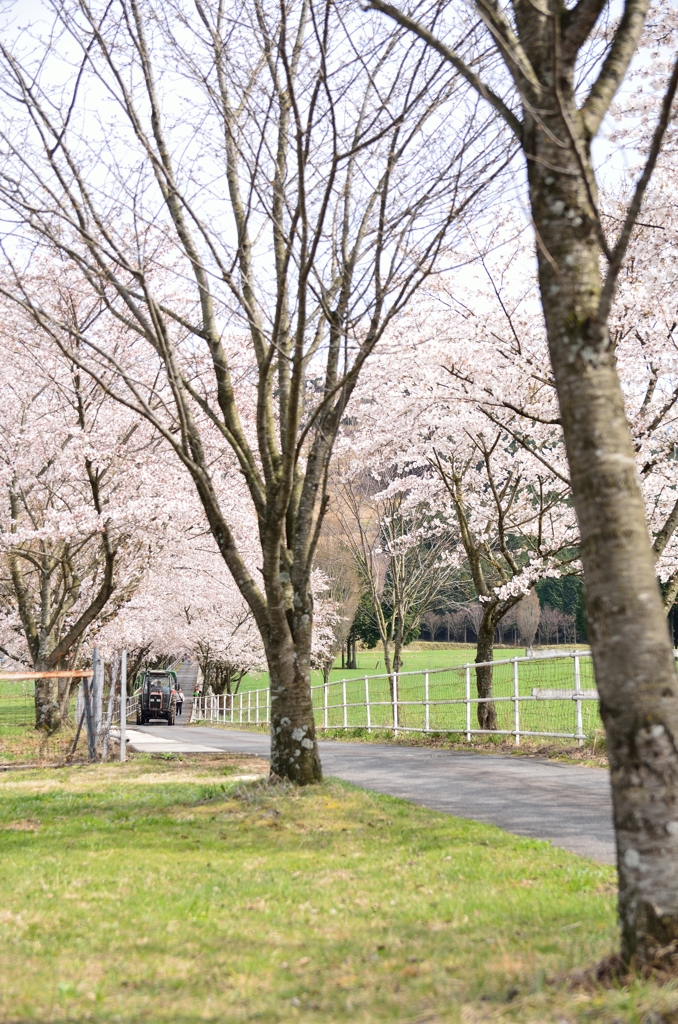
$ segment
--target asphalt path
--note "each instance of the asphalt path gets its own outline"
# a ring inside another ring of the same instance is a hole
[[[577,767],[538,759],[356,742],[320,741],[319,746],[325,777],[334,776],[367,789],[406,799],[434,810],[495,825],[515,834],[549,841],[557,846],[603,863],[615,863],[615,850],[609,777],[605,769]],[[268,758],[270,742],[267,734],[206,727],[169,727],[161,722],[142,727],[128,726],[129,743],[136,750],[202,752],[217,751],[255,755]]]

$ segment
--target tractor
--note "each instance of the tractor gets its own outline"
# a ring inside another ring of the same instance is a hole
[[[136,687],[134,694],[136,698],[136,721],[138,725],[143,725],[152,720],[165,720],[169,726],[175,725],[176,715],[176,696],[177,682],[176,675],[173,671],[163,670],[148,670],[137,676]]]

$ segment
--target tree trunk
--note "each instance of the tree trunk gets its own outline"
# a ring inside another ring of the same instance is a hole
[[[495,627],[491,613],[486,607],[478,632],[476,662],[485,662],[493,660],[493,646]],[[478,703],[477,710],[478,725],[481,729],[495,731],[497,726],[496,708],[494,702],[488,700]],[[493,670],[491,665],[476,669],[476,676],[477,694],[479,698],[491,698],[493,694]]]
[[[356,646],[357,642],[354,636],[347,639],[347,668],[354,670],[357,668],[357,659]]]
[[[318,751],[311,690],[310,665],[313,607],[309,587],[304,594],[295,593],[290,602],[293,608],[287,608],[282,604],[272,608],[269,598],[269,606],[272,623],[267,644],[267,658],[270,676],[271,704],[271,774],[304,785],[322,781],[322,769]]]
[[[269,660],[271,699],[271,771],[273,775],[304,785],[322,781],[322,770],[316,742],[316,734],[310,687],[310,673],[301,668],[291,644],[290,649],[276,658]]]
[[[382,644],[384,655],[384,664],[386,672],[390,678],[392,675],[393,669],[391,655],[391,650],[390,641],[384,640]]]
[[[402,665],[402,655],[403,639],[402,630],[399,628],[394,639],[393,673],[397,674],[401,671]]]
[[[35,728],[49,735],[56,733],[62,726],[63,709],[59,696],[58,679],[35,679],[34,699],[35,709]]]
[[[34,693],[35,727],[49,735],[56,734],[70,719],[70,703],[72,695],[80,684],[80,680],[73,681],[72,678],[48,678],[35,680]],[[37,667],[36,671],[47,671],[44,664]]]
[[[607,325],[596,320],[601,289],[598,246],[589,201],[575,155],[550,143],[545,132],[534,129],[527,148],[532,211],[539,238],[539,281],[571,475],[572,490],[581,536],[581,556],[585,572],[587,621],[608,745],[617,840],[622,954],[627,963],[671,959],[678,937],[678,689],[672,648],[655,573],[642,497]],[[551,127],[557,137],[565,137],[566,128],[555,120]],[[581,138],[581,149],[588,162],[588,142]],[[571,110],[574,125],[579,115]]]

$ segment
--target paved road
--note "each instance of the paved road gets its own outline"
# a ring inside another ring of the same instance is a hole
[[[550,841],[555,845],[603,863],[615,863],[615,849],[608,773],[602,769],[577,767],[541,760],[399,746],[323,741],[319,744],[325,775],[338,777],[368,789],[406,799],[435,810],[495,825],[516,834]],[[266,734],[204,727],[167,727],[163,722],[127,731],[134,749],[189,751],[225,751],[269,757],[269,738]]]

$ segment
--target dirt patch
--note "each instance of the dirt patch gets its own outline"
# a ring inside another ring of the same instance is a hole
[[[132,784],[155,785],[182,783],[209,782],[215,782],[214,773],[207,773],[203,768],[202,772],[179,771],[171,773],[145,773],[132,778],[127,778],[121,781],[128,782]],[[262,772],[240,772],[233,774],[229,774],[218,781],[231,782],[256,781],[266,774]]]

